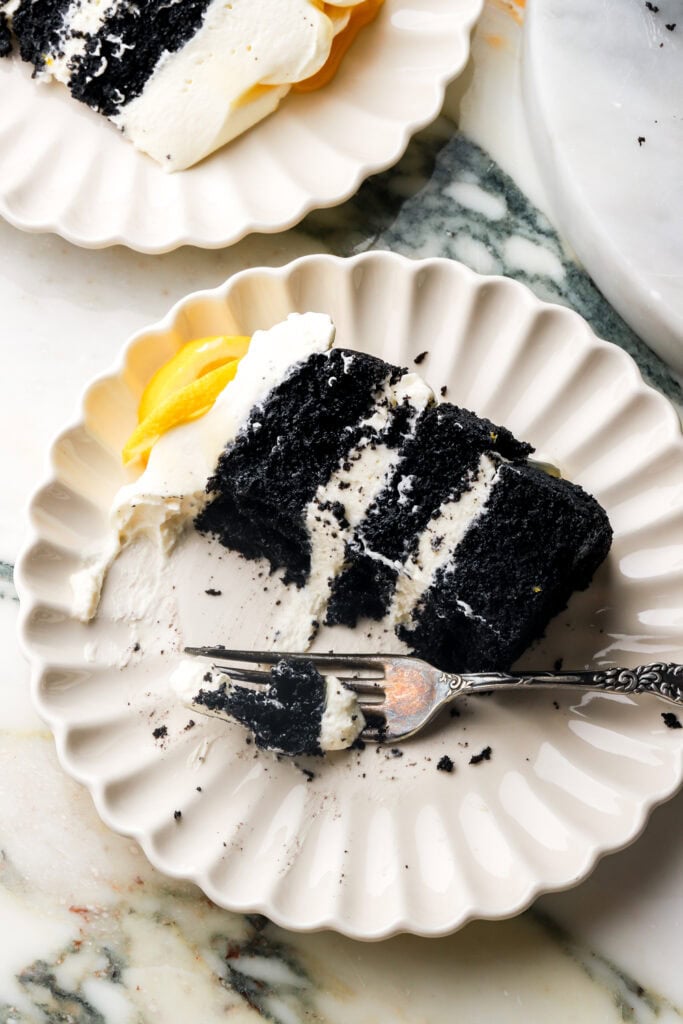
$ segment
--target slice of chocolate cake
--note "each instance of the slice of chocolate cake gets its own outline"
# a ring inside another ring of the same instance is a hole
[[[578,486],[548,474],[527,460],[532,447],[515,439],[508,430],[448,403],[438,405],[420,377],[367,354],[336,349],[315,353],[292,368],[253,412],[222,453],[207,486],[208,499],[194,526],[250,559],[264,558],[289,581],[314,593],[320,620],[354,627],[363,616],[385,621],[411,650],[446,670],[507,669],[576,591],[585,588],[609,549],[612,535],[607,516],[598,503]]]
[[[325,6],[313,0],[153,0],[0,0],[0,57],[10,52],[10,27],[22,59],[34,65],[34,77],[63,83],[75,98],[111,120],[135,145],[170,170],[187,168],[230,141],[275,110],[292,86],[318,73],[329,58],[334,36],[346,28],[350,9],[365,0],[328,0]]]

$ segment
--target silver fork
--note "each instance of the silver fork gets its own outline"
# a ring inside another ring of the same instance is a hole
[[[443,708],[461,697],[500,691],[568,688],[596,693],[650,694],[683,708],[683,665],[658,663],[630,668],[613,668],[595,671],[446,673],[415,657],[398,655],[321,654],[229,650],[222,647],[187,647],[185,653],[213,659],[215,668],[239,683],[268,684],[269,674],[267,670],[239,667],[246,664],[272,665],[283,659],[311,662],[321,674],[335,675],[348,688],[356,693],[367,724],[361,735],[364,740],[395,743],[413,736],[432,720]],[[236,661],[236,668],[228,664]]]

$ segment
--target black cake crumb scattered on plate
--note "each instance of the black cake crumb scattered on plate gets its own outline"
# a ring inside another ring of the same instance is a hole
[[[168,735],[168,731],[167,726],[163,725],[154,729],[152,734],[155,740],[164,738]]]
[[[661,716],[666,726],[671,729],[681,729],[683,726],[677,716],[671,712],[663,712]]]
[[[469,761],[469,765],[476,765],[491,759],[492,749],[490,746],[486,746],[481,752],[472,756]]]
[[[448,755],[444,754],[438,762],[436,766],[437,770],[448,773],[452,773],[454,769],[454,762]]]

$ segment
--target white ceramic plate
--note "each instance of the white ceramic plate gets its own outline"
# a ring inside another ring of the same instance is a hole
[[[37,84],[30,77],[31,68],[16,57],[0,60],[0,215],[27,231],[52,231],[81,246],[97,248],[121,243],[141,252],[161,253],[185,244],[211,248],[232,244],[251,232],[276,232],[296,224],[309,210],[336,205],[353,194],[365,178],[394,164],[402,155],[412,134],[434,119],[442,106],[446,84],[462,70],[468,58],[470,31],[484,0],[387,0],[376,21],[360,33],[333,82],[317,93],[288,96],[277,112],[230,145],[188,171],[168,176],[153,160],[134,150],[106,120],[73,100],[62,86]]]
[[[588,591],[575,596],[526,663],[546,667],[562,656],[567,667],[683,659],[683,439],[671,405],[644,384],[628,355],[595,337],[582,319],[567,309],[542,303],[517,282],[476,275],[454,261],[412,261],[384,252],[348,260],[314,255],[279,269],[245,270],[218,289],[189,296],[160,323],[131,341],[112,374],[95,382],[86,393],[80,420],[55,441],[49,480],[36,494],[31,511],[32,535],[18,567],[24,645],[33,667],[32,686],[37,707],[52,729],[65,770],[89,787],[103,820],[114,830],[134,836],[160,871],[194,880],[218,905],[261,912],[290,929],[333,928],[357,938],[378,938],[403,930],[431,935],[448,932],[474,917],[501,917],[517,913],[542,891],[571,886],[583,877],[601,855],[634,839],[653,805],[669,796],[681,781],[683,732],[664,728],[661,704],[651,698],[564,696],[517,694],[478,700],[403,748],[403,757],[373,747],[306,765],[317,773],[312,782],[289,760],[254,752],[243,729],[205,718],[186,730],[189,714],[169,697],[168,679],[183,641],[258,646],[272,615],[279,584],[191,531],[145,602],[131,602],[131,578],[154,578],[151,549],[132,550],[114,567],[97,619],[86,627],[72,618],[68,574],[103,543],[109,501],[123,479],[118,451],[134,421],[137,398],[151,373],[181,344],[195,336],[268,327],[294,309],[328,311],[338,326],[338,343],[410,365],[418,352],[430,350],[420,369],[435,388],[447,383],[449,398],[506,424],[601,499],[616,530],[613,551]],[[363,633],[325,631],[320,646],[363,646]],[[490,744],[492,760],[472,767],[468,758]],[[443,752],[457,763],[451,775],[435,770]],[[152,730],[165,724],[168,736],[155,742]],[[210,586],[224,591],[220,598],[205,595]]]

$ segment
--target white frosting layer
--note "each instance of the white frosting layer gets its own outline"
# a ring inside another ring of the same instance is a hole
[[[255,332],[246,355],[241,361],[235,377],[219,396],[211,410],[201,417],[175,428],[162,436],[153,448],[146,469],[136,481],[121,488],[114,500],[111,512],[112,533],[110,542],[100,556],[83,570],[73,575],[74,612],[81,621],[89,621],[95,614],[106,572],[123,546],[137,536],[144,535],[158,542],[165,554],[170,552],[179,536],[208,500],[205,488],[216,467],[221,452],[248,419],[253,408],[261,403],[272,388],[283,380],[294,366],[314,353],[327,351],[333,345],[335,330],[329,317],[324,313],[293,314],[269,330]]]
[[[329,676],[326,680],[326,700],[320,728],[319,745],[324,752],[349,748],[361,732],[365,725],[365,719],[359,707],[356,695],[345,687],[337,677]]]
[[[498,477],[500,463],[484,453],[481,457],[476,473],[472,477],[468,489],[461,494],[457,500],[444,502],[422,532],[416,552],[406,561],[399,574],[392,604],[386,619],[393,625],[405,624],[410,621],[422,595],[431,587],[438,572],[452,561],[454,551],[463,539],[467,531],[479,517],[485,513],[485,506]],[[467,615],[473,616],[475,612],[464,602],[457,602]]]
[[[306,606],[308,621],[322,619],[329,597],[332,580],[343,566],[347,542],[377,496],[386,484],[400,457],[399,450],[365,437],[358,446],[344,455],[326,483],[318,487],[315,498],[307,507],[306,522],[311,544],[311,568],[309,577],[301,597]],[[394,409],[406,400],[411,404],[413,429],[419,415],[433,399],[433,392],[419,376],[413,373],[406,373],[394,385],[387,382],[377,396],[378,408],[359,426],[368,426],[380,434],[389,425]],[[331,511],[321,511],[321,507],[338,503],[343,505],[346,525],[342,526]],[[303,622],[299,601],[292,606],[292,616]],[[349,372],[353,363],[352,354],[344,360],[345,372]],[[311,627],[306,625],[307,636]]]
[[[227,677],[212,670],[209,664],[193,658],[183,658],[173,672],[170,678],[170,687],[181,703],[187,706],[192,706],[194,699],[201,689],[207,690],[216,689],[221,682],[227,681]],[[208,681],[205,677],[208,673],[211,677]]]
[[[332,19],[312,0],[230,0],[212,0],[200,29],[179,51],[163,57],[139,97],[128,103],[113,120],[133,143],[171,171],[189,167],[228,142],[274,111],[293,84],[318,73],[328,58],[335,32],[344,27],[344,16]],[[344,0],[350,6],[363,0]]]

